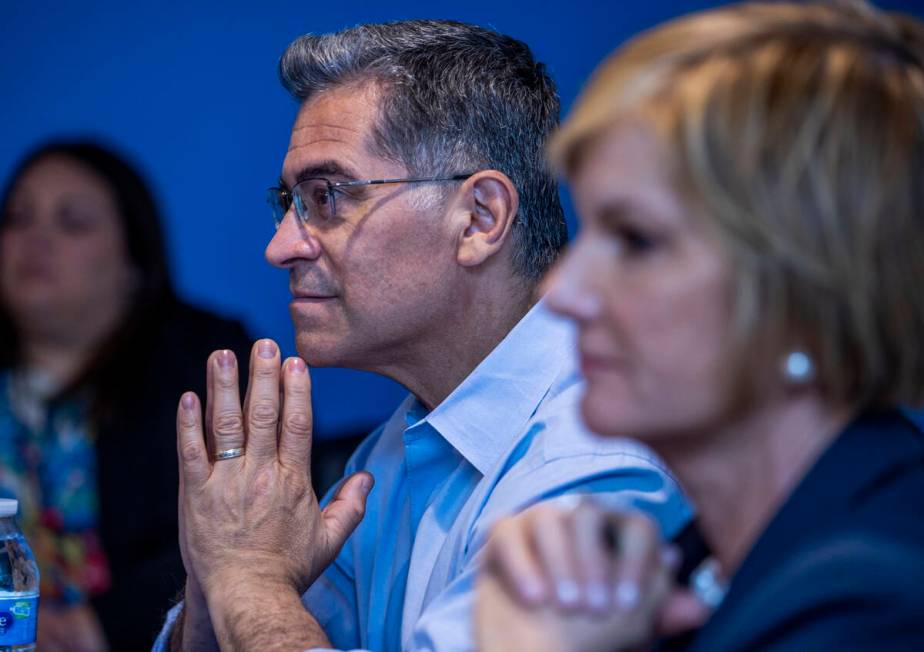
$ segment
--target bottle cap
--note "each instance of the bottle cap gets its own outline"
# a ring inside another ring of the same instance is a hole
[[[18,501],[14,499],[0,499],[0,518],[15,516],[18,511]]]

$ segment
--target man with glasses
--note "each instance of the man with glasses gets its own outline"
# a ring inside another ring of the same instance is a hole
[[[493,522],[535,503],[592,494],[599,500],[646,509],[671,537],[690,517],[677,488],[650,452],[633,443],[596,441],[582,429],[576,409],[580,388],[570,328],[545,312],[536,288],[567,239],[556,183],[545,164],[544,143],[557,124],[559,106],[553,82],[523,43],[486,29],[447,21],[406,21],[296,39],[279,62],[283,84],[301,103],[278,185],[269,192],[277,230],[265,253],[270,263],[289,270],[298,353],[309,365],[350,367],[386,374],[411,392],[392,417],[362,443],[347,466],[350,476],[319,505],[310,488],[310,384],[305,362],[292,358],[280,366],[278,347],[266,339],[255,345],[243,408],[235,391],[236,360],[224,351],[209,359],[209,393],[204,419],[196,396],[184,395],[177,415],[181,465],[181,542],[189,575],[184,606],[175,608],[157,644],[161,649],[299,650],[312,648],[471,649],[470,612],[476,557]],[[578,588],[563,582],[555,597],[566,605],[578,598]],[[594,595],[601,610],[616,599],[605,582]],[[631,589],[618,597],[631,604]]]

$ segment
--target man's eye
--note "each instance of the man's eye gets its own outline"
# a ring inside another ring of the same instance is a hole
[[[333,219],[333,210],[334,206],[333,199],[331,195],[332,192],[326,183],[320,182],[311,187],[309,196],[313,206],[315,219],[322,221],[327,221]]]
[[[324,206],[328,204],[330,200],[330,194],[327,188],[323,187],[314,189],[312,194],[313,200],[317,206]]]

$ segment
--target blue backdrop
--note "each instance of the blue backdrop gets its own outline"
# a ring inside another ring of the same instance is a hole
[[[279,2],[35,2],[0,0],[0,132],[0,179],[5,179],[23,152],[45,137],[65,135],[94,136],[113,144],[136,160],[155,188],[165,217],[175,280],[183,295],[216,311],[241,318],[255,336],[276,338],[286,355],[294,354],[286,275],[263,261],[263,248],[273,233],[264,191],[277,180],[296,106],[277,82],[276,63],[285,46],[301,33],[332,31],[358,23],[409,18],[451,18],[490,26],[528,42],[557,79],[565,111],[596,64],[627,36],[668,18],[715,4],[693,0],[653,0],[645,2],[546,1],[431,3],[415,0],[333,3]],[[313,372],[315,410],[319,437],[365,427],[387,416],[404,393],[397,385],[367,373],[324,368]],[[888,7],[924,14],[924,0],[881,2]]]

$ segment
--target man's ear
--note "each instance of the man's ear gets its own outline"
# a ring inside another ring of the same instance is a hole
[[[463,203],[464,221],[459,237],[457,256],[458,263],[465,267],[473,267],[483,263],[500,250],[509,237],[519,209],[519,195],[510,178],[496,170],[484,170],[475,174],[465,182],[465,198]]]

